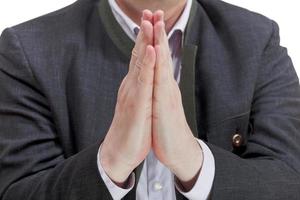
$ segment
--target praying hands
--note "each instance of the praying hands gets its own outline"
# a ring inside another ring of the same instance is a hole
[[[144,10],[141,21],[140,30],[133,50],[128,73],[123,80],[119,89],[114,117],[109,130],[102,144],[100,151],[100,161],[105,171],[114,182],[122,188],[131,172],[145,159],[151,148],[158,160],[172,171],[186,191],[190,190],[194,184],[201,168],[203,157],[201,148],[189,127],[186,120],[182,104],[181,95],[177,82],[173,77],[172,59],[170,53],[164,21],[164,15],[163,11],[157,11],[154,13],[148,10]]]

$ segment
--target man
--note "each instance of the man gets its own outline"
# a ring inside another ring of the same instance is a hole
[[[4,200],[15,199],[208,199],[300,199],[300,109],[300,94],[298,78],[285,48],[279,45],[278,27],[275,22],[255,13],[216,0],[167,0],[163,1],[111,0],[80,0],[65,8],[6,30],[1,34],[0,46],[0,198]]]

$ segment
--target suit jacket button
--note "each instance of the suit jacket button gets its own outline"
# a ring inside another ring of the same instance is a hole
[[[232,139],[232,143],[233,147],[238,148],[238,147],[242,146],[243,140],[243,138],[241,134],[237,133],[233,135]]]

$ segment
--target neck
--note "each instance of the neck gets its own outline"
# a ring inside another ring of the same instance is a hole
[[[167,34],[170,31],[180,16],[183,11],[185,7],[186,3],[187,0],[115,0],[118,5],[127,16],[138,25],[140,24],[140,20],[142,16],[142,11],[146,9],[150,10],[154,12],[159,9],[164,11],[166,30]]]

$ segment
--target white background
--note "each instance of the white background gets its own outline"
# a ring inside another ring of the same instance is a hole
[[[251,10],[262,14],[274,20],[279,24],[280,28],[281,41],[281,45],[287,47],[289,54],[292,58],[295,67],[299,76],[300,76],[300,14],[300,6],[297,0],[226,0],[227,2],[241,6]],[[39,16],[63,7],[74,2],[74,0],[0,0],[0,33],[5,28],[25,21]]]

